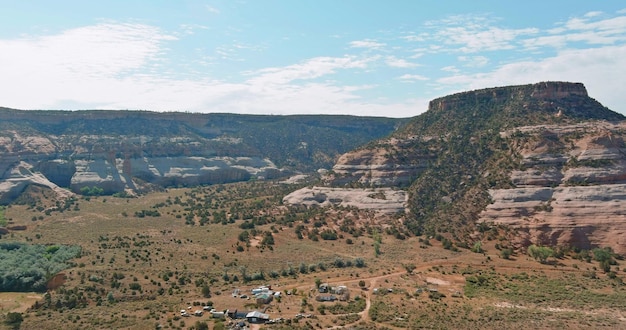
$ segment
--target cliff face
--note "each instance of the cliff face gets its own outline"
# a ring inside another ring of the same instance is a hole
[[[342,155],[332,169],[331,174],[325,178],[333,185],[338,186],[352,185],[369,186],[406,187],[426,168],[429,162],[433,157],[428,150],[417,152],[413,149],[407,147],[413,143],[412,139],[407,140],[390,138],[372,147],[359,149]],[[410,149],[414,152],[406,152]]]
[[[611,246],[619,253],[626,253],[626,167],[626,145],[624,141],[626,130],[626,123],[589,122],[573,125],[549,125],[522,127],[501,133],[511,141],[516,153],[521,157],[521,168],[510,172],[510,178],[514,185],[507,189],[490,189],[489,193],[493,202],[481,213],[480,221],[504,224],[519,229],[518,241],[522,246],[534,243],[554,245],[575,246],[588,249],[597,246]]]
[[[491,103],[502,104],[510,100],[521,99],[547,101],[553,101],[567,99],[571,102],[574,96],[583,99],[588,97],[587,91],[583,84],[579,83],[553,82],[545,82],[531,85],[493,88],[460,93],[433,100],[429,104],[429,111],[445,111],[463,108],[469,103],[479,100],[487,100]]]
[[[489,135],[495,135],[502,129],[524,125],[530,122],[540,122],[551,123],[556,121],[567,122],[574,120],[620,120],[624,117],[608,109],[589,97],[583,84],[563,82],[544,82],[531,85],[500,87],[460,93],[432,100],[426,113],[414,118],[404,129],[388,138],[376,141],[363,148],[342,155],[333,167],[333,173],[328,178],[330,184],[339,186],[356,182],[365,185],[378,185],[387,186],[409,185],[438,158],[438,153],[447,152],[458,152],[458,150],[446,150],[446,144],[453,142],[468,145],[477,145]]]
[[[301,171],[306,172],[329,166],[338,155],[371,140],[390,133],[406,120],[400,119],[336,116],[254,116],[223,114],[157,113],[142,111],[24,111],[0,108],[0,203],[7,204],[22,192],[29,184],[44,186],[57,191],[78,193],[96,187],[108,194],[175,186],[190,186],[241,181],[257,178],[273,179]]]
[[[253,176],[269,179],[286,175],[291,171],[279,168],[268,159],[259,157],[194,156],[211,153],[200,145],[201,141],[193,141],[184,136],[167,138],[142,136],[143,148],[138,144],[120,142],[120,137],[106,135],[82,136],[23,136],[16,131],[5,131],[1,146],[4,150],[0,166],[1,179],[0,186],[0,202],[8,203],[17,196],[30,184],[46,186],[56,191],[61,187],[68,188],[71,192],[80,193],[81,189],[97,187],[102,189],[105,194],[146,189],[151,185],[164,187],[177,186],[190,186],[241,181],[249,179]],[[118,150],[129,150],[124,152]]]
[[[363,186],[404,187],[409,195],[407,200],[409,211],[405,224],[415,233],[451,232],[460,237],[471,237],[476,223],[484,222],[508,225],[519,230],[518,243],[522,246],[541,244],[576,246],[582,248],[609,246],[619,253],[626,253],[626,149],[626,127],[623,116],[608,109],[589,97],[582,83],[546,82],[530,85],[502,87],[460,93],[433,100],[427,112],[411,120],[405,128],[387,138],[341,156],[325,180],[331,186]]]

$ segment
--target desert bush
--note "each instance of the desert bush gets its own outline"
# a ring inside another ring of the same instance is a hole
[[[533,245],[529,246],[528,249],[528,254],[536,260],[538,260],[542,263],[545,263],[547,259],[548,258],[554,255],[554,251],[551,248],[543,246],[537,246],[533,244]]]

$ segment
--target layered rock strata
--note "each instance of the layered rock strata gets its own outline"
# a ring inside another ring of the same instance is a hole
[[[524,127],[501,133],[512,140],[522,158],[523,169],[512,171],[510,177],[514,187],[509,189],[493,189],[489,191],[492,201],[481,215],[480,221],[508,225],[519,230],[518,242],[523,245],[534,244],[573,246],[589,249],[595,247],[612,247],[617,253],[626,253],[626,146],[624,142],[626,127],[625,123],[589,122],[575,125],[552,125]]]

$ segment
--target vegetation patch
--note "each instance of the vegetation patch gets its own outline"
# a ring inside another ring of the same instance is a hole
[[[51,279],[59,272],[69,267],[68,261],[72,259],[80,256],[81,248],[77,246],[49,245],[33,245],[17,242],[2,242],[0,245],[0,291],[18,291],[22,292],[33,291],[42,292],[46,290],[47,283]]]

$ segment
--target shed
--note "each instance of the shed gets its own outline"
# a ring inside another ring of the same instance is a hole
[[[260,293],[255,296],[255,297],[257,305],[268,304],[273,300],[273,295],[268,293]]]
[[[265,323],[269,321],[269,315],[267,314],[262,313],[258,311],[252,311],[246,315],[246,319],[247,319],[249,323],[257,323],[257,324],[261,323]]]

